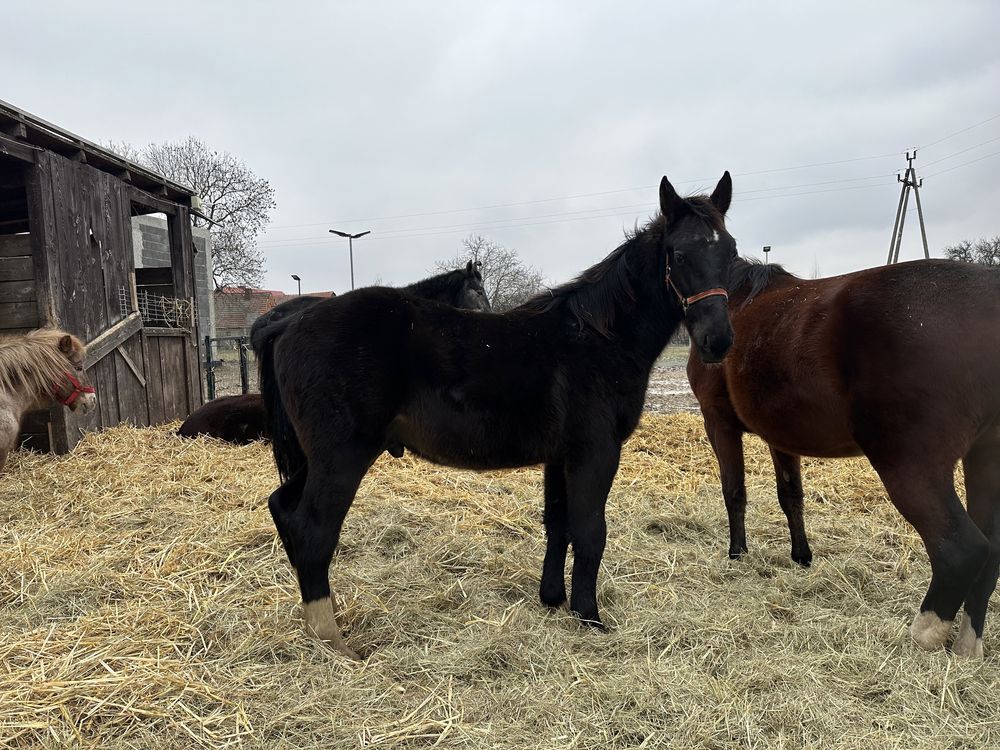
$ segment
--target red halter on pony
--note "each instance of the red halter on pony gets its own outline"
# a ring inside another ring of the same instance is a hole
[[[67,371],[64,377],[72,384],[72,389],[65,395],[60,395],[60,391],[58,385],[54,384],[52,390],[54,397],[62,404],[69,407],[74,403],[81,394],[92,394],[96,393],[96,389],[92,386],[81,384],[79,380],[71,373]]]

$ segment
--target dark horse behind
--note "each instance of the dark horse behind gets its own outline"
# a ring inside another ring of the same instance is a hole
[[[579,278],[504,314],[469,313],[386,288],[363,289],[314,306],[292,321],[274,343],[272,376],[262,379],[267,407],[286,417],[289,427],[281,442],[301,447],[304,461],[268,500],[282,542],[299,579],[307,630],[353,656],[342,640],[330,594],[328,568],[356,490],[375,458],[389,446],[400,445],[438,464],[482,470],[544,464],[547,544],[540,590],[542,602],[555,607],[566,601],[564,570],[568,544],[574,547],[571,609],[585,622],[601,628],[596,595],[597,574],[606,543],[605,503],[618,467],[622,444],[639,422],[651,368],[677,327],[684,322],[705,361],[720,361],[733,342],[724,289],[736,250],[723,218],[731,199],[732,182],[727,172],[710,197],[680,198],[665,177],[660,186],[661,214]]]
[[[256,441],[271,439],[271,426],[260,394],[243,394],[217,398],[196,409],[187,417],[178,430],[181,437],[211,436],[234,444],[243,445]],[[470,261],[465,267],[439,274],[402,288],[404,292],[427,299],[435,300],[462,309],[489,311],[490,305],[484,289],[482,275],[477,265]],[[290,318],[326,298],[310,296],[297,296],[276,306],[256,319],[251,329],[251,341],[257,343],[280,334]]]
[[[693,352],[688,363],[689,380],[702,408],[708,436],[718,458],[730,530],[730,557],[737,557],[747,550],[744,520],[746,503],[742,434],[753,432],[769,444],[776,474],[778,498],[789,522],[793,559],[808,566],[812,558],[804,527],[800,456],[837,457],[865,455],[880,476],[894,505],[919,533],[929,554],[932,582],[909,632],[920,646],[932,650],[945,644],[960,606],[967,612],[951,649],[957,654],[980,658],[987,605],[1000,569],[1000,270],[945,260],[914,261],[814,281],[796,278],[779,267],[740,260],[733,266],[730,282],[730,309],[736,344],[722,366],[705,366]],[[954,468],[963,461],[968,509],[963,508],[954,488]]]

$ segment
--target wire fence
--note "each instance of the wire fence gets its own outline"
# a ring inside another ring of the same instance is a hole
[[[206,396],[210,400],[223,396],[243,394],[259,391],[259,382],[256,364],[250,351],[249,336],[214,338],[206,335],[204,345],[205,357],[204,366],[206,377]]]

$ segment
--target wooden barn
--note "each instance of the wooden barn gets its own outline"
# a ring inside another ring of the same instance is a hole
[[[45,325],[56,325],[80,337],[88,346],[87,376],[97,390],[99,408],[83,418],[61,407],[28,416],[22,426],[23,442],[33,448],[65,453],[84,432],[127,422],[146,425],[182,418],[202,402],[199,345],[194,295],[195,288],[191,215],[200,203],[192,191],[0,100],[0,333],[22,332]],[[169,240],[169,263],[140,268],[133,246],[132,218],[151,214],[166,218]]]

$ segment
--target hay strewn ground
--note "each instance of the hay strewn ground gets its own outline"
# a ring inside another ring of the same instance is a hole
[[[0,482],[0,745],[12,747],[428,747],[581,748],[671,747],[979,748],[1000,746],[1000,650],[988,638],[986,663],[976,665],[918,651],[905,630],[927,584],[928,568],[919,540],[892,509],[866,463],[807,462],[807,521],[817,562],[801,571],[789,561],[787,533],[759,442],[748,440],[750,558],[730,563],[715,466],[698,417],[649,415],[627,447],[609,505],[609,544],[599,588],[608,635],[582,630],[566,612],[549,613],[536,602],[542,547],[539,470],[479,475],[383,457],[365,482],[345,529],[332,579],[344,602],[350,643],[370,658],[356,665],[303,636],[297,616],[297,588],[262,501],[274,481],[267,449],[177,439],[167,429],[118,429],[87,437],[68,458],[16,454]]]

